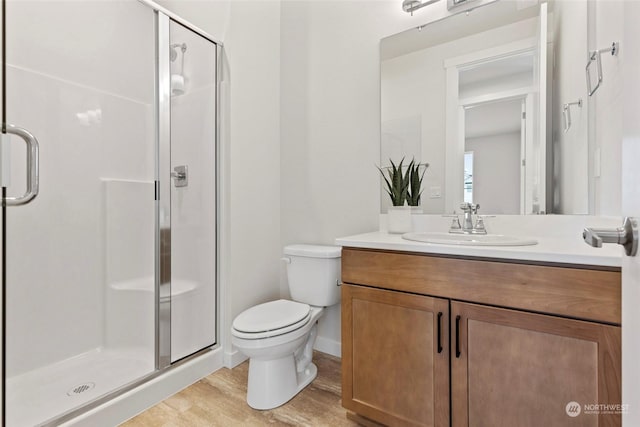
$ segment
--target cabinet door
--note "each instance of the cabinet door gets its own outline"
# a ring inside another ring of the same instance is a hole
[[[449,317],[448,300],[358,286],[342,285],[342,359],[343,407],[378,422],[389,425],[436,426],[449,426],[449,338],[448,321]]]
[[[451,313],[452,425],[456,427],[467,426],[532,426],[619,426],[622,422],[619,414],[607,415],[594,404],[621,404],[621,340],[619,327],[478,305],[452,302]]]

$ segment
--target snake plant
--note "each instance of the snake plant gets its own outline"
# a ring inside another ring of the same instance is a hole
[[[424,175],[429,165],[428,163],[416,163],[413,159],[408,168],[408,173],[410,177],[410,182],[407,197],[407,204],[410,206],[419,206],[422,192],[422,183]]]
[[[403,158],[397,166],[390,158],[391,167],[382,168],[378,167],[386,186],[385,190],[389,196],[393,206],[402,206],[406,204],[410,206],[419,206],[422,192],[422,183],[425,172],[429,165],[428,163],[417,163],[413,158],[403,173],[403,163],[405,159]]]
[[[395,163],[390,159],[391,166],[384,168],[387,172],[388,178],[385,174],[382,168],[378,167],[379,170],[385,182],[386,186],[385,190],[390,197],[393,206],[404,206],[407,199],[410,181],[410,169],[414,163],[414,161],[411,162],[405,173],[402,172],[404,157],[396,167]]]

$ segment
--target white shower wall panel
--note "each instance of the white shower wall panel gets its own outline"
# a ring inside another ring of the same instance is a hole
[[[153,291],[154,283],[154,257],[155,231],[154,214],[155,210],[154,191],[154,182],[118,179],[102,179],[102,191],[104,195],[104,204],[105,234],[104,239],[106,252],[105,256],[106,266],[106,282],[108,286],[142,278],[149,278],[151,284],[148,291]]]
[[[144,145],[150,138],[149,120],[150,110],[149,106],[83,88],[27,71],[8,68],[13,89],[8,93],[30,94],[41,97],[46,101],[40,104],[19,106],[19,102],[11,102],[11,121],[29,129],[40,139],[40,195],[33,203],[10,213],[8,262],[11,266],[8,272],[10,307],[8,311],[10,325],[7,343],[12,349],[8,356],[9,372],[18,373],[75,355],[102,345],[103,293],[106,272],[103,227],[106,213],[103,209],[101,177],[153,178],[152,162]],[[23,182],[25,150],[17,143],[12,145],[12,182]],[[76,114],[91,110],[101,110],[102,122],[88,125],[80,124]],[[38,264],[22,262],[26,253]],[[149,189],[149,200],[153,205],[153,190]],[[32,351],[43,346],[47,351]],[[153,254],[152,244],[147,250]],[[153,224],[153,215],[147,220]],[[113,270],[109,274],[119,274]]]
[[[93,0],[89,1],[29,0],[7,1],[7,56],[10,64],[45,73],[53,77],[98,90],[146,103],[154,98],[153,74],[149,75],[149,66],[154,64],[155,52],[153,41],[154,33],[154,14],[149,8],[136,0]]]
[[[211,275],[214,258],[215,216],[215,145],[215,111],[211,105],[212,87],[198,89],[182,96],[173,98],[172,131],[183,143],[173,143],[172,148],[172,163],[176,165],[189,164],[189,186],[181,189],[176,188],[172,194],[172,246],[181,252],[173,256],[172,269],[173,276],[194,280]],[[208,123],[203,123],[202,117],[212,118]]]

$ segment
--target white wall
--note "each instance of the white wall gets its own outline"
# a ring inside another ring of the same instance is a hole
[[[379,193],[379,173],[376,168],[380,157],[380,121],[379,42],[381,38],[421,23],[433,10],[412,17],[401,10],[401,3],[394,1],[379,1],[364,3],[357,1],[287,1],[282,2],[281,75],[281,227],[282,245],[296,242],[305,243],[333,244],[336,237],[378,229]],[[325,351],[338,352],[340,340],[340,306],[330,308],[320,323],[317,347]],[[286,278],[281,268],[281,293],[288,295]]]
[[[520,161],[521,141],[520,132],[472,138],[467,138],[465,142],[465,151],[473,151],[473,199],[474,203],[480,204],[482,212],[494,214],[520,214]]]
[[[279,174],[280,162],[280,3],[268,1],[232,2],[230,29],[226,44],[231,76],[230,83],[231,104],[230,193],[230,238],[230,275],[227,285],[232,291],[232,317],[250,306],[279,297],[279,264],[281,256],[280,229],[280,178]]]
[[[587,24],[587,1],[560,1],[554,3],[553,24],[553,43],[554,55],[552,103],[553,151],[553,203],[552,212],[562,214],[583,214],[588,213],[589,170],[586,166],[588,162],[588,111],[589,105],[584,78],[585,53],[587,49],[587,34],[584,30]],[[571,129],[564,133],[562,118],[562,105],[582,99],[583,107],[571,106]]]
[[[595,178],[595,215],[620,215],[621,209],[621,180],[620,161],[622,153],[622,97],[625,90],[622,74],[624,58],[624,49],[634,49],[634,41],[624,41],[624,29],[622,23],[624,19],[624,2],[619,0],[602,2],[590,2],[592,26],[590,30],[589,50],[600,49],[610,46],[613,41],[619,41],[621,54],[617,56],[602,53],[602,61],[603,81],[599,89],[589,100],[595,119],[591,134],[594,138],[594,151],[599,149],[601,154],[600,159],[601,168],[599,177]],[[593,151],[590,156],[596,157]]]

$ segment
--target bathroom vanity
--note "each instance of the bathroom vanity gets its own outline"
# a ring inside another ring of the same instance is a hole
[[[466,248],[405,242],[399,237],[380,232],[337,240],[342,246],[342,383],[343,406],[350,411],[349,416],[363,424],[434,426],[510,426],[573,425],[620,426],[621,417],[588,405],[621,404],[621,275],[616,256],[604,256],[599,260],[597,251],[573,243],[563,249],[556,241],[551,251],[543,244],[528,248]]]

